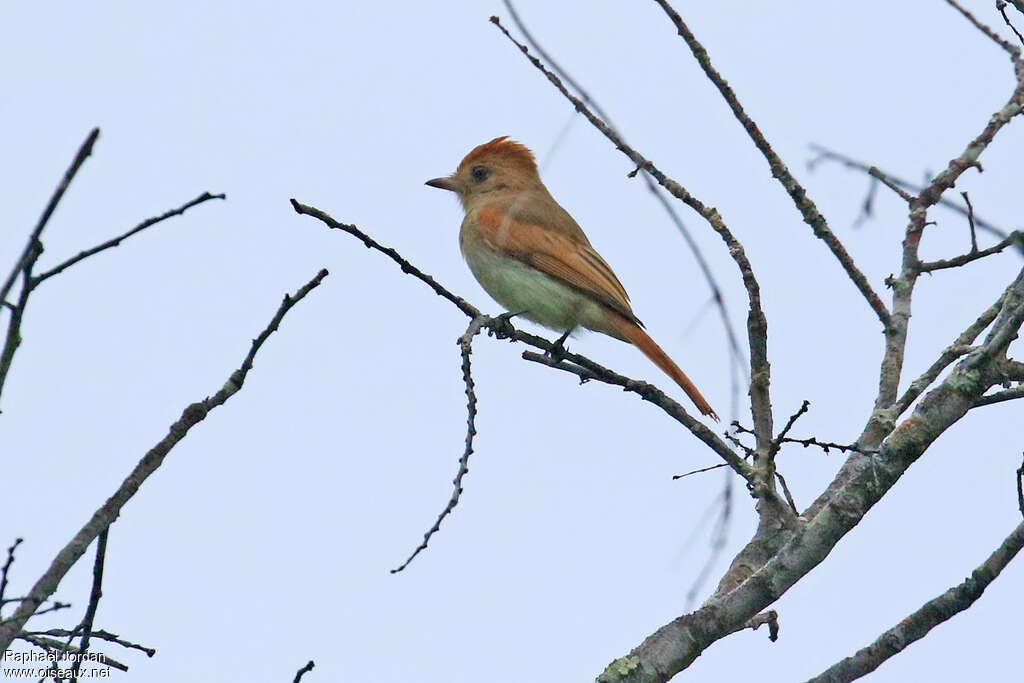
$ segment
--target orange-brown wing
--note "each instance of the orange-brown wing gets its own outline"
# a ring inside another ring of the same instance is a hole
[[[500,209],[486,207],[477,212],[478,236],[494,250],[524,263],[581,291],[622,314],[628,319],[640,324],[630,307],[629,298],[623,286],[603,258],[588,244],[575,241],[557,232],[534,224],[516,220]]]
[[[517,221],[528,224],[548,227],[572,241],[581,242],[589,247],[590,243],[583,231],[570,214],[555,201],[542,185],[516,193],[512,196],[492,203],[491,207],[500,209]]]

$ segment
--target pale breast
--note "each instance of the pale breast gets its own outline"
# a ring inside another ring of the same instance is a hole
[[[475,240],[462,238],[461,242],[462,252],[471,271],[486,292],[507,310],[521,315],[548,328],[561,333],[579,326],[600,330],[601,306],[579,290],[514,259],[500,254],[489,249]]]

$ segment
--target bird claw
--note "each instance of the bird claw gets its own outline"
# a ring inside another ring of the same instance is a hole
[[[558,338],[551,346],[549,350],[545,351],[545,355],[557,362],[563,360],[568,352],[564,344],[572,330],[570,329]]]
[[[507,339],[512,337],[516,330],[511,322],[511,318],[522,314],[522,312],[512,312],[510,311],[491,318],[494,324],[490,328],[488,334],[492,334],[500,339]]]

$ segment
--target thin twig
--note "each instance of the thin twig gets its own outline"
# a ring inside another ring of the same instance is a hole
[[[987,309],[970,325],[966,328],[926,371],[911,383],[904,393],[895,403],[892,410],[892,420],[897,419],[938,376],[950,364],[958,358],[972,351],[974,347],[970,346],[987,326],[994,321],[1002,307],[1006,294],[1005,290],[991,307]]]
[[[51,605],[37,610],[34,614],[37,616],[62,610],[71,608],[72,604],[54,600]],[[7,623],[14,619],[16,614],[9,619],[5,619],[3,623]],[[18,602],[23,602],[29,598],[25,597]]]
[[[997,0],[996,6],[1006,24],[1014,33],[1020,42],[1024,45],[1024,35],[1022,35],[1010,20],[1005,11],[1006,3],[1002,0]],[[1024,14],[1024,8],[1022,8],[1022,4],[1017,0],[1013,5]],[[1019,57],[1019,52],[1015,54]],[[1014,46],[1015,49],[1019,49]]]
[[[53,193],[40,218],[32,232],[21,255],[15,264],[0,290],[0,301],[5,301],[16,278],[32,255],[43,231],[70,184],[86,160],[92,153],[93,147],[100,134],[99,128],[94,128],[88,135]]]
[[[881,171],[875,167],[816,144],[811,144],[810,148],[818,155],[807,162],[808,169],[813,169],[822,161],[832,161],[840,164],[848,168],[857,170],[870,174],[873,168],[878,174],[876,177],[883,177],[894,186],[909,191],[899,195],[919,194],[924,191],[924,186],[915,184],[887,172]],[[976,227],[1004,240],[1009,235],[1008,231],[996,226],[979,216],[975,216]],[[968,211],[957,202],[944,197],[939,199],[938,204],[944,207],[966,216]],[[1014,245],[1024,254],[1024,243],[1018,241]]]
[[[92,631],[93,638],[116,644],[127,649],[132,649],[140,651],[144,653],[149,657],[153,657],[156,653],[156,649],[147,647],[133,642],[122,639],[119,635],[101,629]],[[50,629],[45,631],[23,631],[19,638],[26,636],[51,636],[64,638],[68,636],[73,632],[66,629]]]
[[[879,371],[879,385],[872,416],[857,441],[871,447],[877,446],[894,428],[894,423],[874,419],[875,414],[892,408],[897,400],[909,330],[911,314],[911,303],[916,283],[922,271],[919,256],[919,247],[928,219],[928,212],[969,168],[980,168],[979,158],[998,133],[1024,106],[1024,79],[1020,79],[1003,108],[990,117],[986,126],[965,147],[960,155],[949,160],[946,167],[909,204],[908,221],[903,242],[900,275],[889,280],[892,286],[891,325],[886,329],[885,349]]]
[[[583,381],[595,379],[605,383],[620,386],[626,391],[637,394],[645,400],[655,404],[672,417],[682,424],[719,454],[732,469],[751,484],[754,477],[752,468],[730,449],[706,426],[692,417],[677,403],[653,385],[621,375],[590,361],[586,367],[577,363],[575,354],[566,354],[567,358],[559,359],[549,354],[542,354],[530,351],[524,351],[521,356],[526,360],[577,375]]]
[[[315,663],[313,660],[309,660],[306,665],[305,665],[298,670],[293,680],[293,683],[299,683],[304,675],[309,672],[313,670]]]
[[[780,629],[778,619],[778,614],[776,610],[769,610],[755,616],[746,622],[739,630],[747,629],[758,630],[761,625],[767,624],[769,629],[769,639],[772,643],[777,641]]]
[[[692,475],[706,472],[718,469],[724,467],[728,467],[727,463],[719,463],[719,464],[697,469],[681,474],[673,475],[671,480],[676,480],[687,477]]]
[[[178,208],[170,210],[159,216],[147,219],[127,232],[80,253],[37,276],[32,272],[39,257],[43,252],[43,246],[39,238],[42,230],[77,170],[89,155],[98,132],[96,128],[79,152],[44,212],[43,216],[30,237],[30,241],[19,261],[19,267],[22,283],[16,304],[0,299],[10,311],[3,347],[0,351],[0,390],[1,394],[15,354],[22,341],[21,327],[30,296],[41,283],[80,262],[104,250],[118,246],[121,242],[146,229],[171,217],[181,215],[190,208],[211,199],[224,199],[226,195],[205,193]],[[14,279],[10,279],[3,292],[5,297]]]
[[[792,415],[791,415],[783,429],[779,433],[777,437],[773,441],[772,448],[770,452],[773,455],[778,452],[782,442],[797,419],[808,411],[810,402],[805,399],[798,410]]]
[[[60,641],[37,634],[22,633],[17,638],[42,649],[48,653],[54,653],[50,655],[56,660],[66,652],[76,656],[76,661],[80,661],[78,657],[85,658],[86,653],[73,645],[65,649],[65,644]],[[127,673],[129,667],[121,662],[103,653],[90,653],[88,657],[95,657],[95,662]],[[48,676],[54,675],[58,666],[56,661],[47,672]]]
[[[85,616],[77,629],[81,634],[79,648],[83,653],[88,651],[95,617],[99,601],[102,596],[102,584],[106,550],[109,531],[109,527],[98,534],[97,545],[93,574],[93,580],[88,607]],[[76,683],[82,659],[77,657],[72,667],[71,683]]]
[[[679,14],[666,0],[655,0],[669,18],[687,45],[707,77],[715,86],[755,145],[768,162],[773,176],[778,180],[790,197],[806,223],[811,227],[813,234],[825,243],[877,316],[885,329],[889,326],[889,311],[840,241],[829,228],[827,221],[807,194],[806,190],[794,177],[750,116],[746,113],[733,90],[711,63],[709,55]]]
[[[367,248],[376,250],[386,255],[398,264],[403,272],[419,279],[432,288],[436,294],[451,302],[470,318],[475,318],[481,315],[480,311],[463,299],[455,295],[446,289],[430,276],[420,270],[400,255],[395,249],[381,245],[354,225],[340,223],[322,211],[311,206],[304,205],[293,198],[289,200],[296,213],[310,216],[319,220],[332,229],[337,229],[346,232],[360,240]]]
[[[6,601],[5,596],[8,583],[8,576],[10,568],[13,563],[15,556],[15,552],[18,546],[23,542],[23,538],[18,537],[14,541],[7,549],[7,558],[2,568],[0,568],[0,620],[2,620],[2,608]]]
[[[813,437],[807,439],[787,438],[782,439],[782,443],[790,443],[799,444],[806,448],[810,446],[815,446],[821,448],[827,455],[832,448],[844,453],[849,452],[854,452],[863,455],[876,455],[879,451],[876,449],[866,449],[858,446],[856,443],[845,445],[832,442],[826,442],[820,441]]]
[[[791,509],[795,515],[799,516],[799,511],[797,507],[783,475],[776,470],[775,475],[782,487],[785,498]]]
[[[974,570],[969,578],[929,601],[878,637],[872,644],[837,663],[806,683],[845,683],[863,677],[876,669],[887,660],[926,635],[931,629],[970,607],[1024,546],[1024,522],[1022,522],[983,563]]]
[[[792,443],[801,445],[806,448],[810,446],[815,446],[821,448],[827,454],[833,449],[843,452],[853,452],[865,455],[876,455],[878,451],[859,447],[856,443],[845,445],[832,442],[820,441],[813,437],[805,439],[780,436],[779,443]],[[737,422],[735,420],[732,425],[738,433],[753,434],[753,431]]]
[[[286,295],[270,323],[254,341],[241,367],[233,372],[225,384],[212,396],[187,406],[180,417],[170,428],[169,433],[147,452],[111,497],[94,513],[90,519],[58,553],[44,574],[38,579],[10,619],[0,625],[0,652],[4,651],[43,602],[52,595],[61,580],[86,551],[91,542],[117,518],[121,509],[135,494],[143,482],[158,469],[174,446],[186,436],[190,429],[205,419],[212,410],[223,404],[241,389],[252,364],[253,357],[291,308],[319,285],[329,272],[324,268],[292,296]]]
[[[194,199],[177,208],[169,210],[162,214],[145,220],[126,232],[91,248],[83,251],[35,277],[36,284],[62,272],[68,268],[87,258],[105,250],[119,246],[123,241],[148,228],[169,218],[181,215],[191,208],[212,199],[226,200],[226,194],[213,194],[205,192]]]
[[[976,400],[973,407],[976,408],[1003,402],[1018,399],[1024,397],[1024,383],[1012,388],[990,394],[985,395]]]
[[[677,402],[653,385],[620,375],[584,356],[564,350],[559,351],[560,362],[555,361],[551,354],[555,349],[553,343],[541,337],[516,329],[506,316],[485,317],[482,327],[500,338],[524,343],[547,353],[544,357],[536,353],[537,360],[524,354],[524,358],[576,374],[583,380],[592,379],[625,388],[658,407],[685,427],[729,463],[749,482],[753,471],[708,427],[692,416]],[[470,319],[481,317],[480,311],[413,265],[392,248],[381,245],[353,225],[341,224],[321,210],[301,204],[292,198],[296,212],[316,218],[331,228],[340,230],[354,236],[369,247],[385,254],[405,272],[425,283],[437,294],[455,305]]]
[[[746,458],[750,458],[756,456],[755,450],[747,446],[732,434],[731,434],[726,431],[722,434],[728,441],[744,452]],[[734,426],[738,421],[733,421]],[[752,433],[752,431],[748,433]]]
[[[661,189],[648,173],[644,172],[642,177],[648,190],[658,201],[688,246],[711,292],[713,302],[716,306],[728,343],[732,361],[743,375],[747,372],[735,329],[723,294],[711,269],[695,239],[687,228],[675,207],[667,200]],[[570,74],[549,54],[528,29],[510,0],[503,1],[512,19],[528,43],[563,81],[578,93],[583,102],[589,106],[613,129],[617,129],[609,115],[580,83]]]
[[[963,197],[967,207],[968,214],[967,214],[970,233],[971,245],[971,253],[976,253],[978,250],[978,246],[974,216],[974,210],[967,191],[962,191],[961,196]]]
[[[1016,471],[1017,477],[1017,485],[1018,503],[1020,512],[1024,517],[1024,461],[1022,464]]]
[[[1017,231],[1013,231],[1006,239],[991,247],[981,250],[977,250],[977,245],[974,241],[972,251],[949,259],[926,262],[920,262],[918,267],[921,273],[928,273],[944,269],[959,267],[994,254],[1000,253],[1009,246],[1019,244],[1024,235]],[[972,239],[974,234],[972,229]]]
[[[963,7],[955,0],[946,0],[946,2],[960,13],[974,26],[991,40],[998,45],[1015,59],[1020,57],[1020,48],[1014,45],[1000,36],[990,27],[976,19],[974,15]],[[1010,25],[1008,19],[1006,24]],[[1004,19],[1007,19],[1004,13]]]
[[[749,307],[747,322],[748,342],[750,348],[751,406],[754,422],[758,432],[759,447],[767,448],[772,436],[772,423],[770,393],[770,367],[767,354],[767,322],[760,302],[760,288],[750,263],[742,246],[732,233],[717,210],[704,204],[676,181],[668,177],[655,165],[630,146],[605,122],[593,113],[584,102],[570,93],[558,77],[530,52],[528,47],[515,39],[495,15],[489,19],[579,112],[641,170],[646,172],[671,194],[698,213],[716,231],[726,244],[730,254],[740,271],[748,295]],[[774,478],[764,476],[761,483],[770,489],[774,484]]]
[[[469,470],[468,461],[473,451],[473,440],[476,433],[475,421],[477,413],[477,400],[474,383],[471,373],[472,340],[480,331],[487,319],[481,315],[472,319],[463,335],[458,340],[462,361],[461,365],[467,403],[467,430],[464,451],[458,462],[458,470],[453,482],[453,491],[447,504],[438,516],[434,524],[425,534],[422,542],[400,566],[390,571],[393,575],[405,569],[420,552],[426,549],[431,538],[439,529],[442,522],[454,509],[458,503],[462,492],[462,480]]]
[[[912,195],[903,189],[875,166],[871,166],[867,171],[869,175],[881,182],[907,202],[909,202],[913,199]],[[865,214],[866,216],[870,215],[870,211],[866,209]]]

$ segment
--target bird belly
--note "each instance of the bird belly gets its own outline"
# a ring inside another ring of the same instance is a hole
[[[495,252],[480,245],[466,245],[463,254],[472,273],[487,293],[506,309],[555,331],[563,333],[579,326],[602,331],[604,315],[601,305],[581,291],[522,262]]]

